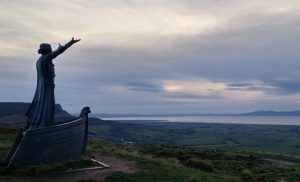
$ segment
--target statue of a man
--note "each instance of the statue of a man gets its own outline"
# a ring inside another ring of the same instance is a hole
[[[41,54],[36,64],[37,72],[37,85],[35,95],[33,100],[26,114],[28,118],[27,126],[26,126],[25,130],[31,129],[35,129],[50,126],[54,124],[55,106],[54,88],[55,86],[54,82],[55,72],[54,65],[52,61],[55,58],[75,43],[79,42],[81,40],[72,38],[69,42],[62,46],[59,43],[59,47],[54,51],[52,51],[51,45],[47,43],[42,43],[37,53]]]

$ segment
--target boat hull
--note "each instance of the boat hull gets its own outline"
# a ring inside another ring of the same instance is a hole
[[[37,129],[33,130],[29,130],[25,132],[21,131],[14,144],[11,149],[7,155],[6,160],[9,166],[22,166],[37,165],[54,163],[69,160],[75,159],[82,155],[85,151],[86,147],[88,120],[87,114],[86,117],[80,117],[74,120],[59,124],[44,128]]]

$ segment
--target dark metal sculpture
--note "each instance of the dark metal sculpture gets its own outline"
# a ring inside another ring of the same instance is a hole
[[[87,137],[88,113],[90,113],[90,107],[85,107],[78,118],[70,121],[58,123],[52,126],[43,128],[24,131],[20,132],[14,144],[7,155],[5,161],[9,166],[24,166],[33,165],[48,164],[68,160],[75,159],[84,154],[86,149]]]
[[[40,48],[37,52],[41,55],[37,62],[36,66],[37,70],[37,83],[35,95],[31,105],[28,110],[26,114],[28,118],[27,127],[26,125],[26,130],[30,129],[34,129],[41,128],[49,126],[54,125],[55,105],[54,89],[55,87],[54,81],[55,73],[54,65],[52,61],[54,59],[75,43],[80,41],[80,39],[76,39],[72,38],[68,43],[63,46],[59,44],[59,47],[54,51],[52,51],[51,45],[46,43],[40,44]]]
[[[28,120],[27,126],[20,132],[14,144],[7,155],[5,160],[9,166],[21,166],[45,164],[64,161],[67,160],[74,159],[85,153],[88,129],[88,113],[91,112],[89,107],[83,108],[79,117],[70,121],[54,122],[55,101],[54,96],[54,76],[55,78],[54,66],[52,60],[62,53],[73,44],[81,40],[72,38],[72,40],[63,46],[60,45],[57,50],[52,52],[50,44],[41,44],[38,52],[43,55],[37,60],[37,73],[38,77],[37,86],[34,98],[27,112]]]

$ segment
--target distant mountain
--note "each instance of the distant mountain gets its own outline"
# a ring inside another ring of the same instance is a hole
[[[300,111],[267,111],[261,110],[263,111],[256,111],[248,113],[241,114],[241,115],[250,116],[300,116]]]
[[[30,103],[14,102],[0,102],[0,117],[4,116],[15,115],[25,115],[26,112],[30,105]],[[68,114],[67,112],[63,110],[60,104],[56,104],[56,114],[62,115],[64,114]]]
[[[25,114],[30,105],[30,103],[12,102],[0,102],[0,129],[1,127],[16,126],[24,126],[27,120]],[[60,104],[56,104],[55,109],[55,122],[59,122],[67,120],[74,119],[75,117],[64,110]]]

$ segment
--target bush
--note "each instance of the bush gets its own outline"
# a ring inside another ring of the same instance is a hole
[[[246,169],[244,169],[241,174],[240,179],[245,182],[252,182],[256,181],[254,176],[251,172],[250,170]]]
[[[190,167],[204,171],[209,172],[215,172],[215,169],[212,167],[213,166],[201,160],[194,158],[190,158],[192,159],[188,159],[185,163],[186,166]]]

